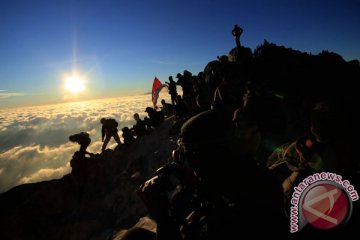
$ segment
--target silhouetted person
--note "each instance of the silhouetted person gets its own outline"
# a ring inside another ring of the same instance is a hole
[[[175,116],[176,118],[181,120],[186,119],[188,118],[189,112],[187,107],[184,101],[181,96],[182,95],[178,95],[177,98],[177,104],[175,106]]]
[[[166,102],[163,98],[161,101],[162,106],[161,110],[164,115],[164,117],[169,117],[173,115],[174,113],[174,105],[167,103]]]
[[[119,145],[121,145],[120,137],[119,137],[117,128],[118,124],[115,119],[110,118],[106,119],[107,118],[102,118],[100,122],[102,123],[102,139],[103,143],[102,148],[102,153],[105,149],[112,136],[114,139],[118,144]]]
[[[69,141],[78,143],[80,145],[79,154],[83,154],[85,157],[85,154],[92,156],[93,154],[86,151],[87,148],[91,142],[91,140],[88,133],[86,132],[83,132],[69,136]]]
[[[289,177],[283,182],[284,192],[289,191],[290,197],[295,185],[308,175],[319,172],[332,172],[340,174],[347,177],[354,175],[357,170],[354,155],[357,156],[354,152],[355,147],[353,142],[353,138],[349,135],[351,127],[348,121],[344,122],[343,115],[339,106],[336,107],[326,101],[317,103],[311,112],[310,121],[310,132],[290,143],[285,144],[276,149],[271,155],[268,160],[268,167],[277,174],[280,180],[284,180],[285,177]]]
[[[131,131],[128,127],[123,127],[125,128],[122,128],[123,135],[122,136],[124,140],[124,144],[129,145],[131,145],[135,140],[135,139]]]
[[[240,37],[243,31],[243,29],[236,24],[235,25],[232,31],[232,35],[235,37],[236,45],[237,49],[240,49],[241,46],[240,41]]]
[[[332,102],[325,101],[317,103],[310,113],[310,131],[293,141],[282,145],[275,150],[268,159],[269,169],[274,172],[282,183],[284,193],[286,198],[287,209],[289,212],[294,191],[294,187],[298,186],[306,178],[312,174],[326,172],[335,173],[350,181],[356,190],[359,180],[359,169],[356,162],[358,161],[358,141],[354,141],[352,135],[353,126],[345,117],[347,113],[343,112],[344,105]],[[318,238],[327,239],[341,239],[344,234],[358,233],[359,219],[359,204],[354,207],[351,217],[347,223],[338,227],[336,231],[323,231],[319,232],[315,229],[310,227],[304,227],[296,239],[314,239]]]
[[[135,113],[133,116],[136,122],[133,126],[131,130],[132,130],[132,132],[133,136],[140,137],[147,135],[148,133],[146,125],[146,122],[143,120],[141,120],[138,113]]]
[[[168,91],[171,97],[172,104],[175,105],[176,101],[177,93],[177,89],[176,85],[177,85],[175,81],[174,81],[172,76],[169,76],[169,82],[165,82],[168,86],[169,91]]]
[[[164,120],[164,115],[160,112],[159,112],[154,109],[150,107],[147,107],[145,111],[146,112],[148,113],[149,119],[149,125],[151,128],[155,128],[161,124]]]
[[[178,77],[177,84],[181,86],[183,91],[182,96],[183,100],[188,107],[191,106],[191,101],[193,93],[193,86],[192,77],[192,73],[187,70],[184,70],[182,76],[179,72],[176,77],[177,79]]]

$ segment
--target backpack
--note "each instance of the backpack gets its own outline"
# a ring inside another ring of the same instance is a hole
[[[118,124],[116,120],[114,119],[108,119],[107,122],[107,126],[111,128],[117,128],[118,126]]]

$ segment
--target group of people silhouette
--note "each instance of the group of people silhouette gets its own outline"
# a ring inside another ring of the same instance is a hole
[[[300,235],[289,235],[289,205],[294,187],[310,174],[326,171],[334,172],[350,179],[354,186],[359,186],[359,167],[350,125],[340,103],[335,103],[329,99],[318,99],[309,103],[311,111],[307,111],[309,121],[304,121],[299,129],[294,129],[283,114],[284,110],[280,98],[275,94],[256,82],[250,73],[245,80],[238,76],[238,71],[248,63],[235,58],[233,63],[227,56],[222,56],[206,66],[203,72],[194,75],[187,70],[176,75],[177,82],[170,75],[167,83],[171,104],[162,99],[162,110],[158,111],[150,107],[145,109],[149,116],[141,120],[138,113],[134,114],[135,125],[131,128],[123,128],[124,144],[131,144],[138,138],[147,134],[159,126],[168,116],[175,116],[171,118],[178,140],[178,147],[174,149],[172,159],[156,171],[153,176],[142,184],[137,191],[138,196],[142,199],[150,215],[157,223],[157,234],[142,228],[131,228],[123,239],[190,239],[231,239],[235,236],[239,238],[262,238],[265,231],[267,237],[278,239],[302,239],[323,234],[341,236],[342,230],[324,233],[308,226]],[[106,119],[101,119],[102,127],[103,152],[112,136],[119,145],[121,145],[116,123],[109,124]],[[70,140],[79,142],[81,155],[90,154],[85,150],[91,141],[88,135],[80,133],[84,140],[78,141],[72,135]],[[235,38],[237,55],[244,49],[239,42],[243,29],[235,24],[232,34]],[[268,146],[272,139],[286,141],[272,148]],[[276,138],[284,128],[287,132],[285,137]],[[359,220],[359,209],[355,207],[355,219]],[[182,96],[177,93],[177,86],[182,87]],[[354,224],[350,224],[346,230],[355,230]],[[300,133],[288,133],[300,129]],[[349,143],[342,140],[348,139]]]
[[[137,192],[147,208],[149,214],[157,223],[157,234],[141,228],[131,228],[123,239],[140,239],[145,236],[149,239],[213,239],[252,238],[263,238],[264,232],[268,238],[283,239],[312,239],[319,236],[340,237],[345,231],[356,231],[356,224],[359,220],[359,205],[354,212],[353,221],[332,231],[323,232],[309,225],[298,234],[290,234],[289,206],[294,187],[310,174],[328,171],[340,174],[346,179],[350,179],[354,186],[359,186],[359,165],[354,145],[354,136],[351,130],[354,126],[350,124],[343,104],[324,97],[311,102],[307,99],[302,100],[310,106],[304,119],[310,119],[297,128],[293,127],[284,114],[284,107],[292,107],[291,103],[283,104],[282,97],[268,90],[266,86],[259,85],[249,77],[244,82],[233,70],[233,66],[243,67],[247,62],[237,62],[240,58],[234,58],[232,63],[227,56],[222,56],[216,61],[209,63],[204,71],[195,76],[186,70],[181,74],[177,74],[177,82],[170,76],[167,83],[172,102],[176,109],[182,106],[175,121],[179,123],[178,148],[174,149],[172,159],[156,171],[152,177],[141,185]],[[236,24],[232,32],[235,39],[237,54],[241,53],[240,36],[243,30]],[[279,140],[286,139],[286,143],[269,148],[272,139]],[[184,94],[178,99],[175,85],[181,85]]]
[[[149,134],[165,120],[164,109],[163,107],[162,111],[157,111],[151,107],[147,107],[144,112],[147,112],[148,116],[143,119],[142,120],[137,112],[133,116],[135,123],[132,127],[125,126],[121,129],[122,133],[122,141],[119,135],[118,122],[113,118],[100,118],[101,128],[101,139],[103,143],[101,149],[101,153],[90,153],[87,149],[91,142],[90,134],[86,132],[82,132],[69,136],[69,141],[80,145],[80,149],[74,153],[70,162],[72,179],[74,180],[74,185],[77,190],[79,204],[82,200],[85,186],[89,183],[90,179],[98,178],[102,178],[102,173],[94,174],[100,169],[99,167],[101,155],[112,150],[107,150],[107,146],[112,137],[117,144],[114,151],[118,152],[125,153],[134,142],[138,139]],[[163,101],[164,107],[168,103]],[[168,117],[171,112],[166,111]]]
[[[164,121],[165,117],[173,115],[173,110],[172,105],[165,102],[165,100],[162,100],[163,108],[162,106],[162,111],[156,111],[154,108],[148,107],[144,111],[148,113],[148,117],[146,117],[142,120],[137,112],[133,116],[135,123],[131,128],[126,126],[121,129],[122,131],[123,142],[122,142],[118,133],[118,123],[115,119],[111,118],[101,118],[100,123],[102,124],[101,131],[101,139],[103,143],[102,145],[101,152],[105,151],[112,137],[118,145],[118,147],[124,144],[129,145],[133,142],[138,138],[146,135],[159,125]],[[69,136],[69,141],[80,144],[80,147],[79,151],[77,151],[77,155],[85,157],[87,155],[91,157],[95,154],[87,152],[87,147],[90,145],[91,141],[90,135],[86,132],[82,132]]]

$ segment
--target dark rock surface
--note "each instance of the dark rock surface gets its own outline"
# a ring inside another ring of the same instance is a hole
[[[109,150],[95,157],[89,165],[85,179],[81,185],[73,174],[69,174],[60,179],[43,182],[20,185],[0,195],[0,239],[111,239],[114,234],[123,228],[127,228],[135,224],[141,217],[146,215],[145,207],[137,196],[135,191],[142,182],[148,178],[160,166],[167,161],[176,142],[169,135],[169,131],[172,121],[168,120],[149,135],[140,139],[127,149]]]

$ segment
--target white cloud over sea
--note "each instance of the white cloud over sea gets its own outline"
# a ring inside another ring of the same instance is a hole
[[[69,142],[68,137],[73,134],[83,131],[87,131],[90,135],[92,141],[88,149],[90,152],[99,153],[101,149],[101,128],[100,119],[103,117],[111,117],[117,120],[119,124],[119,135],[122,136],[121,128],[125,126],[131,126],[134,124],[133,115],[135,112],[139,113],[141,118],[147,115],[144,111],[147,106],[152,106],[151,95],[136,96],[106,99],[42,106],[7,109],[0,109],[0,193],[20,184],[60,178],[71,171],[70,162],[73,153],[79,149],[79,145],[75,143]],[[169,103],[169,98],[167,93],[161,93],[160,98],[165,98]],[[113,148],[117,145],[112,139],[107,148]]]

